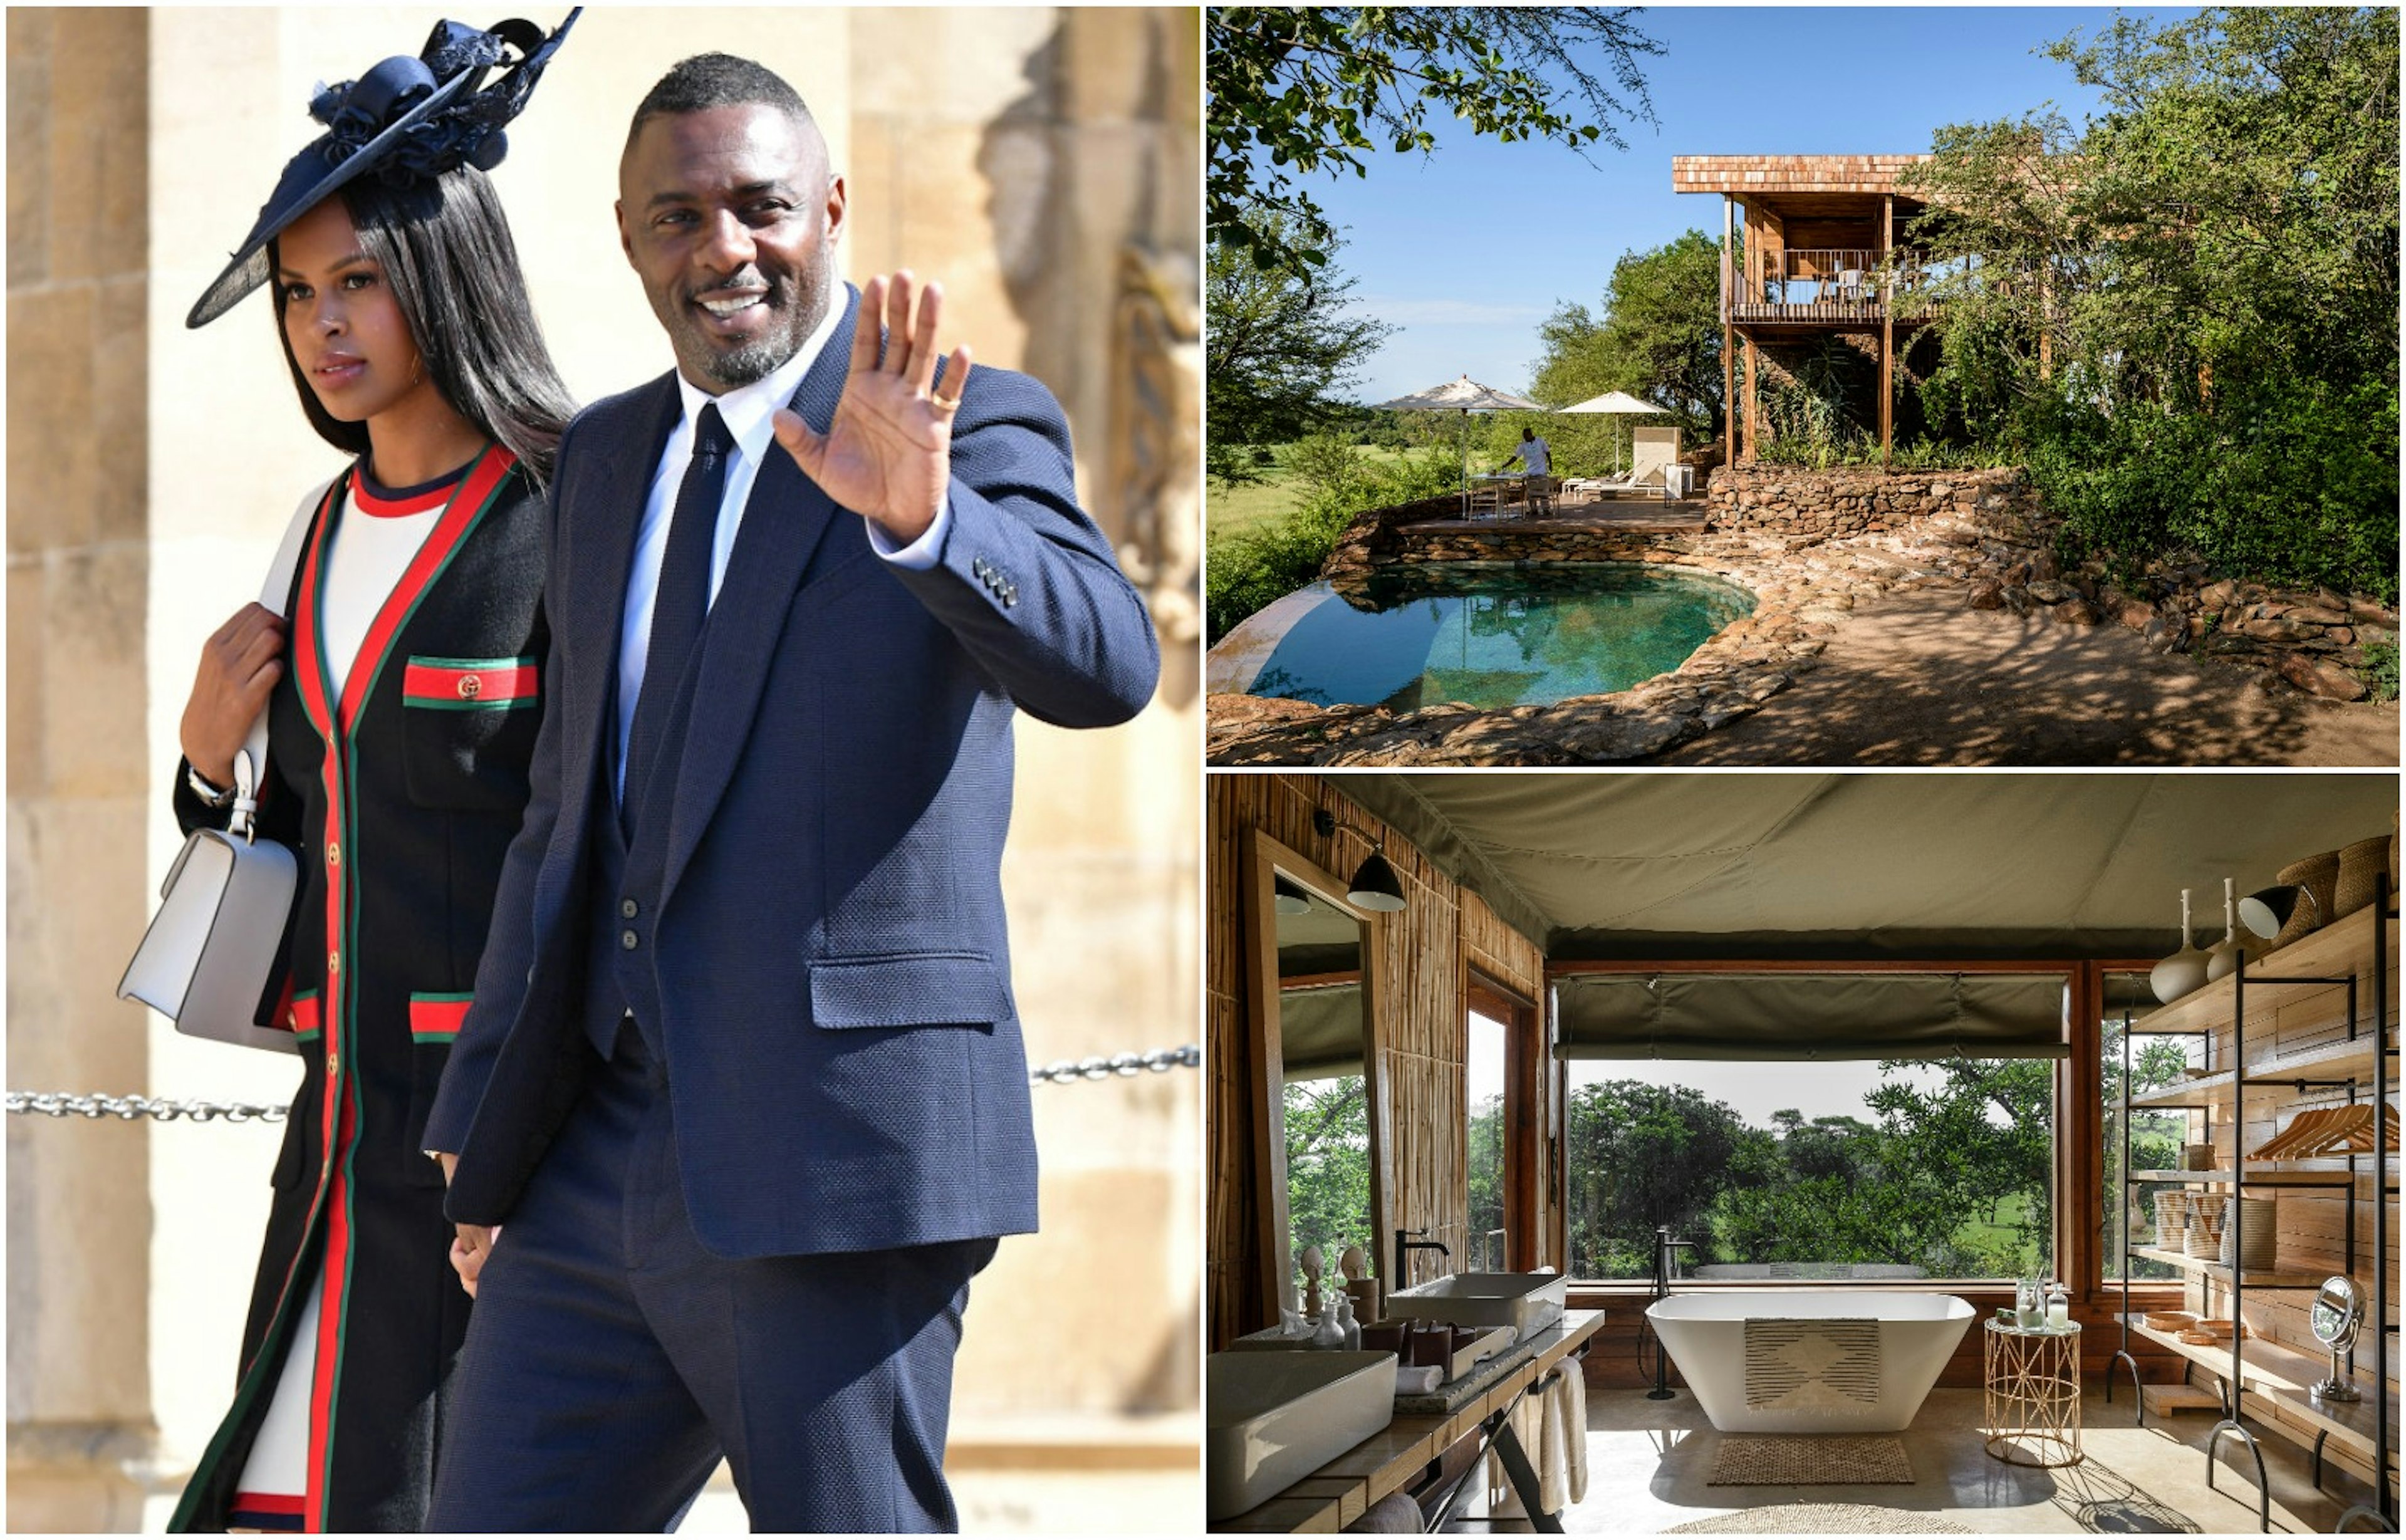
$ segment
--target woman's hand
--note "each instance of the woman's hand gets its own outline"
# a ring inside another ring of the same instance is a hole
[[[217,786],[232,788],[234,758],[282,672],[287,628],[285,620],[254,601],[238,612],[204,644],[192,691],[182,716],[179,730],[180,747],[195,771]]]

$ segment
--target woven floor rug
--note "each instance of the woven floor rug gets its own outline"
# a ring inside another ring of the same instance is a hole
[[[1723,1434],[1716,1452],[1707,1485],[1812,1485],[1910,1484],[1916,1479],[1902,1439],[1891,1436],[1829,1435]]]
[[[1850,1534],[1955,1534],[1974,1533],[1960,1525],[1932,1514],[1858,1505],[1804,1504],[1759,1507],[1681,1524],[1659,1533],[1672,1534],[1846,1533]]]

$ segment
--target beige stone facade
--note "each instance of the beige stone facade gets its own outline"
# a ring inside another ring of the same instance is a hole
[[[948,330],[986,361],[1037,374],[1069,410],[1083,497],[1152,600],[1168,657],[1161,697],[1135,724],[1099,735],[1021,725],[1018,799],[1005,871],[1029,1051],[1043,1062],[1196,1039],[1199,785],[1195,609],[1199,403],[1199,15],[1192,9],[598,9],[586,13],[517,126],[497,180],[555,357],[579,400],[622,389],[669,367],[666,345],[618,251],[610,204],[628,111],[670,62],[712,48],[760,58],[812,102],[851,196],[841,266],[855,280],[902,264],[948,287]],[[186,1041],[112,993],[177,840],[166,807],[177,726],[200,640],[253,592],[296,497],[340,464],[303,423],[260,299],[198,333],[181,318],[309,130],[311,86],[418,47],[440,9],[11,10],[8,19],[8,1086],[283,1101],[293,1071],[268,1056]],[[1192,1527],[1199,1326],[1199,1074],[1038,1088],[1045,1233],[1009,1244],[979,1286],[960,1369],[953,1448],[967,1518],[982,1527]],[[224,1406],[266,1196],[275,1130],[12,1117],[8,1130],[8,1493],[11,1528],[131,1529],[158,1519]]]

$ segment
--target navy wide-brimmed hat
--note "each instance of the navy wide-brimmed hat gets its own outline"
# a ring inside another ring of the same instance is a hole
[[[186,318],[189,329],[206,325],[268,279],[267,244],[324,198],[361,176],[373,174],[396,186],[437,177],[466,163],[489,172],[507,153],[503,127],[522,110],[545,65],[581,12],[580,6],[548,36],[533,22],[512,19],[484,31],[448,21],[437,24],[420,55],[386,58],[355,81],[318,89],[308,111],[328,131],[290,159],[248,236]],[[479,89],[487,75],[514,50],[517,59],[488,88]]]

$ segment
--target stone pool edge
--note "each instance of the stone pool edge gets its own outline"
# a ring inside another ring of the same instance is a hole
[[[1449,702],[1400,714],[1375,705],[1333,706],[1222,691],[1206,695],[1210,764],[1413,764],[1482,766],[1617,762],[1657,754],[1758,709],[1812,665],[1853,600],[1852,586],[1807,582],[1810,593],[1799,592],[1785,542],[1760,536],[1700,534],[1662,541],[1641,555],[1620,550],[1592,559],[1692,572],[1735,584],[1755,596],[1755,611],[1716,632],[1677,667],[1621,691],[1568,698],[1556,703],[1487,710]],[[1329,754],[1298,760],[1277,753],[1224,758],[1221,728],[1314,723],[1349,729]],[[1257,615],[1221,643],[1237,640]],[[1239,713],[1251,723],[1229,721]]]

